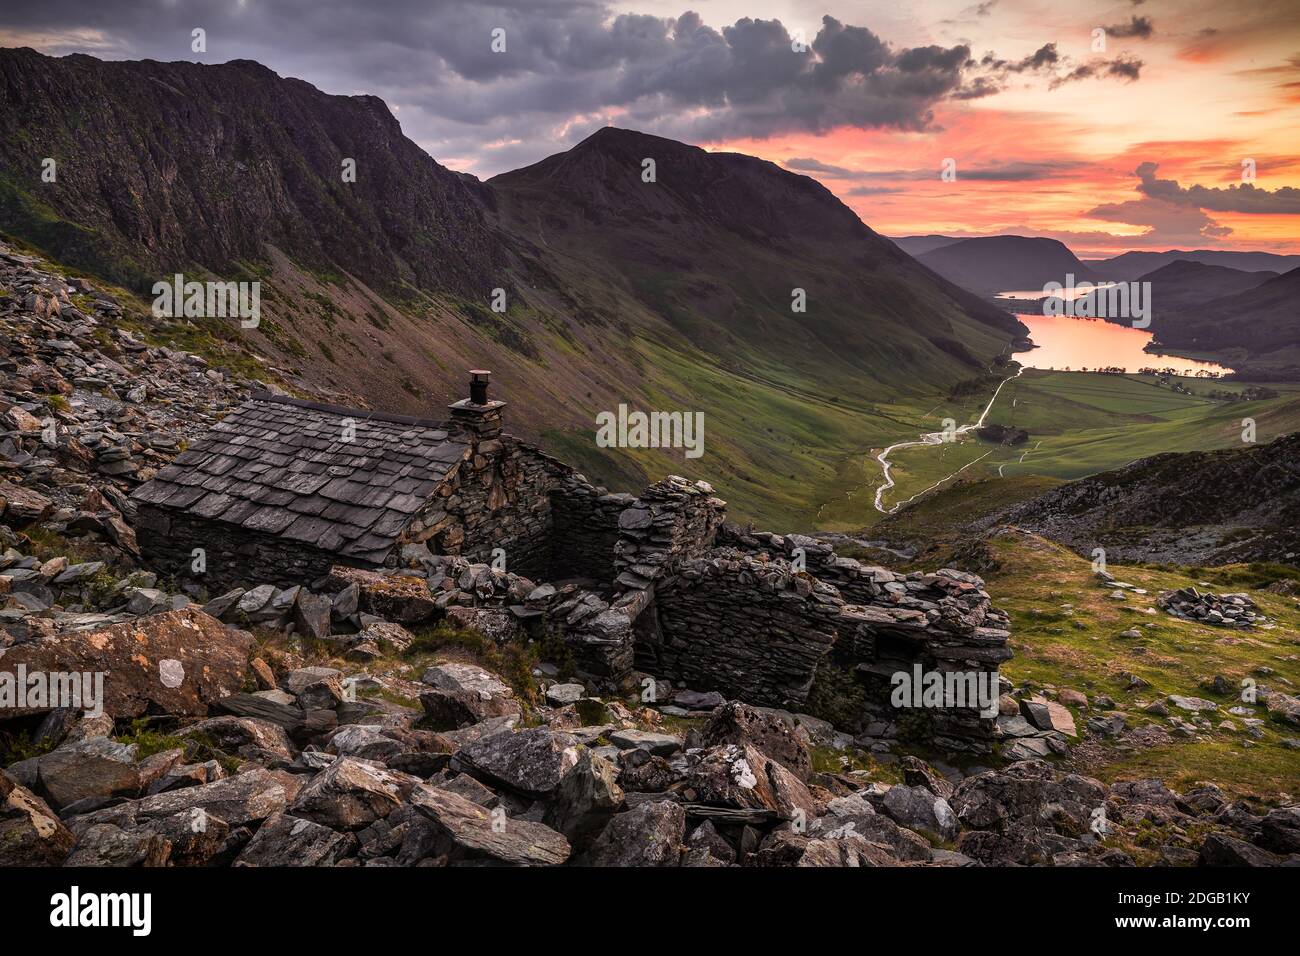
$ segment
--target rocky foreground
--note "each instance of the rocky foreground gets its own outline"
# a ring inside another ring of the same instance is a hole
[[[945,775],[916,757],[904,756],[883,775],[861,770],[818,770],[815,754],[849,765],[853,745],[822,722],[686,690],[660,709],[589,697],[581,684],[535,675],[538,703],[528,703],[499,675],[471,662],[432,664],[415,683],[314,665],[276,671],[260,656],[252,635],[187,608],[41,642],[23,653],[110,663],[115,678],[100,718],[52,710],[40,718],[35,740],[55,747],[7,766],[0,776],[0,865],[189,866],[431,866],[485,864],[540,866],[820,866],[1134,865],[1131,847],[1141,846],[1171,865],[1273,865],[1300,862],[1300,806],[1259,809],[1208,786],[1175,794],[1155,779],[1107,785],[1036,759]],[[384,640],[414,638],[390,621]],[[669,729],[664,711],[685,714]],[[418,710],[398,692],[418,695]],[[171,670],[184,681],[156,680]],[[113,736],[125,720],[135,731]]]

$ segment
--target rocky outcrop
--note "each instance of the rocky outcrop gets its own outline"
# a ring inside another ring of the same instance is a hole
[[[10,647],[0,660],[0,672],[16,676],[20,667],[27,673],[91,675],[107,675],[102,682],[104,712],[116,718],[134,718],[149,711],[187,716],[203,716],[211,704],[239,690],[249,675],[249,660],[253,645],[252,635],[230,628],[199,610],[190,608],[145,617],[97,630],[75,631]],[[12,709],[9,714],[40,713],[60,706],[48,699]]]
[[[1236,593],[1217,595],[1209,592],[1201,593],[1196,587],[1189,587],[1162,593],[1157,600],[1158,605],[1169,613],[1175,616],[1217,626],[1245,628],[1268,622],[1257,605],[1246,593]]]
[[[1124,467],[1068,483],[1004,513],[997,520],[1062,542],[1079,553],[1090,556],[1093,548],[1104,547],[1110,562],[1152,562],[1208,566],[1250,561],[1293,563],[1300,549],[1300,435],[1292,433],[1269,443],[1213,451],[1163,454],[1139,460]]]

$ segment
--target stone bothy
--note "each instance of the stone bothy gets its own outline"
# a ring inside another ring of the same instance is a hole
[[[563,493],[563,480],[571,469],[501,430],[503,403],[486,398],[486,372],[475,372],[485,380],[473,383],[484,401],[462,400],[451,405],[448,422],[332,406],[264,393],[253,395],[136,491],[137,531],[143,552],[159,566],[183,575],[198,570],[207,585],[223,587],[262,581],[292,583],[321,577],[335,564],[372,568],[401,564],[404,549],[422,546],[435,553],[487,558],[501,548],[515,570],[536,575],[551,573],[552,494]]]
[[[418,586],[437,613],[478,627],[496,640],[540,639],[563,649],[574,669],[598,685],[617,685],[647,678],[829,719],[841,729],[885,737],[909,731],[955,749],[986,751],[995,736],[995,719],[972,701],[919,712],[902,712],[891,701],[892,679],[915,669],[998,684],[998,665],[1008,658],[1009,620],[991,602],[979,577],[950,569],[902,574],[839,555],[819,539],[742,529],[725,521],[726,506],[707,484],[670,475],[636,495],[607,493],[566,465],[502,431],[502,402],[487,398],[487,373],[475,371],[470,398],[454,403],[447,422],[365,412],[261,394],[240,406],[135,493],[139,544],[157,565],[185,574],[202,548],[208,588],[270,581],[292,585],[307,581],[364,582],[405,577],[400,589]]]

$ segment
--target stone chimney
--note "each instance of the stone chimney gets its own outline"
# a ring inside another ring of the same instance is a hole
[[[502,412],[507,403],[488,399],[488,388],[491,372],[487,370],[470,370],[470,396],[448,406],[453,424],[468,432],[475,442],[491,440],[500,436],[502,424]]]

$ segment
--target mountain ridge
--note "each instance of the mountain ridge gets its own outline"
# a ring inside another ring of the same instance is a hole
[[[627,401],[645,407],[697,407],[714,421],[714,446],[741,487],[736,500],[752,507],[812,508],[816,482],[794,481],[788,462],[793,447],[820,480],[836,480],[839,459],[867,451],[862,425],[887,421],[876,405],[909,396],[929,406],[958,382],[978,376],[1019,332],[1019,322],[908,258],[814,180],[751,157],[717,154],[628,130],[601,131],[576,148],[486,183],[442,167],[409,139],[379,98],[330,95],[249,61],[209,65],[46,57],[31,50],[3,50],[0,61],[0,230],[63,262],[142,292],[176,271],[263,282],[262,325],[250,331],[208,320],[185,334],[213,339],[222,351],[245,351],[290,390],[338,404],[360,403],[425,415],[462,393],[464,368],[491,367],[497,388],[515,404],[512,430],[534,441],[545,437],[599,480],[634,488],[652,472],[682,471],[680,458],[660,449],[604,453],[591,442],[594,414]],[[641,158],[647,147],[661,154],[656,184],[641,182]],[[40,159],[59,159],[57,182],[42,183]],[[356,159],[356,182],[343,182],[341,163]],[[792,308],[797,288],[806,291],[807,311]],[[772,473],[791,484],[774,491]]]

